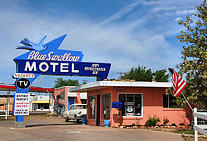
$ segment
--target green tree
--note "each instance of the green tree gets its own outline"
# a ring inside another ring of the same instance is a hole
[[[168,82],[169,76],[169,74],[165,74],[168,72],[164,69],[160,70],[158,70],[153,73],[154,77],[155,75],[155,80],[159,82]]]
[[[184,44],[182,52],[182,57],[183,61],[182,62],[179,66],[181,74],[185,74],[185,75],[188,85],[184,92],[191,104],[198,104],[200,108],[207,108],[207,28],[207,7],[206,0],[204,0],[202,4],[201,5],[197,7],[197,11],[194,15],[196,20],[194,22],[188,15],[185,20],[186,21],[179,21],[179,24],[185,27],[185,30],[181,31],[181,34],[177,37],[181,43],[185,43]]]
[[[164,70],[158,70],[154,72],[150,69],[146,69],[146,67],[140,66],[136,67],[131,68],[129,72],[124,73],[120,73],[120,79],[126,79],[138,81],[146,81],[151,82],[153,78],[153,76],[155,76],[155,80],[159,82],[168,82],[169,75],[165,73],[167,72],[167,71],[163,69]]]
[[[72,79],[65,80],[62,78],[58,78],[55,80],[55,84],[54,88],[56,88],[66,86],[78,86],[79,84],[78,80],[70,80]]]

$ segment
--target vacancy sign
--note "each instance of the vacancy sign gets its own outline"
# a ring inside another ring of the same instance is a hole
[[[28,73],[16,73],[12,76],[15,78],[34,78],[34,74]]]
[[[14,115],[29,115],[29,96],[31,96],[27,93],[16,93],[15,98],[15,106]]]

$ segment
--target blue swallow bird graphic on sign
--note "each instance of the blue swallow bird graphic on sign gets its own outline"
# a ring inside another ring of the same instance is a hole
[[[36,50],[40,51],[41,50],[46,49],[46,46],[43,45],[44,41],[46,37],[45,35],[40,41],[39,44],[36,44],[32,42],[27,38],[26,38],[20,42],[20,43],[24,45],[25,46],[18,46],[17,49],[21,49],[32,50]]]
[[[17,49],[25,49],[30,51],[15,58],[15,60],[19,60],[26,59],[33,60],[52,61],[57,61],[76,62],[81,62],[83,57],[83,55],[81,51],[64,50],[60,49],[59,48],[59,47],[67,35],[67,34],[64,35],[59,37],[45,44],[44,45],[44,41],[47,36],[44,36],[40,41],[38,44],[36,44],[32,42],[27,38],[23,39],[20,43],[24,45],[22,46],[18,46]]]

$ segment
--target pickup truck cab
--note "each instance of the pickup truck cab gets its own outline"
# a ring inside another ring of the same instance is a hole
[[[69,110],[64,112],[63,115],[63,116],[66,120],[67,121],[71,120],[75,120],[76,123],[80,122],[78,121],[81,120],[82,117],[86,117],[87,111],[87,104],[72,104],[69,108]]]

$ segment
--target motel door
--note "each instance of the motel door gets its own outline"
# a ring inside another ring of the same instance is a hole
[[[97,95],[97,111],[96,124],[98,127],[100,124],[100,95]]]
[[[74,97],[68,97],[68,110],[73,103],[74,105]]]

